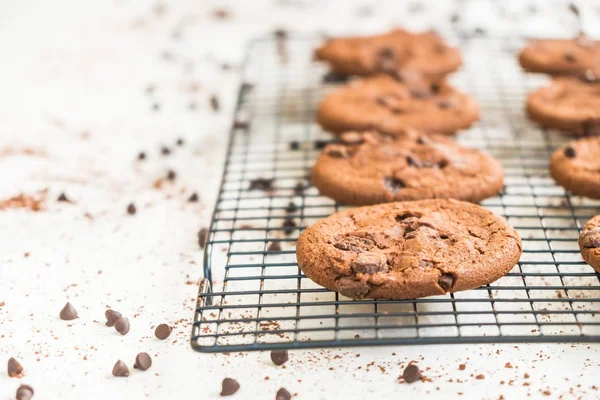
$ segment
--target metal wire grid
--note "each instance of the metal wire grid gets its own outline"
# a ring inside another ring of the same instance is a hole
[[[517,38],[484,38],[464,37],[455,39],[462,50],[465,67],[451,78],[456,86],[474,95],[480,103],[482,118],[476,126],[456,137],[464,145],[488,150],[504,164],[506,187],[502,194],[481,204],[507,218],[522,236],[524,250],[520,261],[509,274],[492,284],[469,291],[414,300],[391,301],[351,300],[321,287],[303,275],[295,260],[295,242],[302,229],[342,208],[310,186],[307,177],[323,141],[332,139],[314,123],[314,109],[323,95],[337,85],[323,82],[324,67],[311,61],[311,52],[319,38],[288,38],[284,50],[268,37],[251,43],[242,78],[254,86],[241,88],[235,118],[236,122],[232,129],[219,197],[216,204],[205,256],[205,279],[201,282],[191,341],[193,348],[203,352],[217,352],[295,348],[404,344],[500,342],[588,342],[600,340],[600,277],[582,261],[576,241],[583,223],[600,212],[600,202],[569,195],[548,176],[548,161],[553,150],[567,139],[563,135],[538,128],[523,115],[526,94],[546,81],[546,77],[523,74],[516,63],[515,52],[523,43]],[[272,179],[272,190],[249,189],[256,178]]]

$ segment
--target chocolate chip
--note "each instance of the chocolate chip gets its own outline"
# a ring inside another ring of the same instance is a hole
[[[210,98],[210,105],[213,111],[218,112],[220,109],[220,103],[216,95],[212,95]]]
[[[144,352],[140,352],[136,357],[134,365],[134,368],[140,370],[145,371],[151,367],[152,363],[151,357],[146,353]]]
[[[248,121],[238,120],[236,119],[233,124],[233,129],[249,130],[250,124]]]
[[[234,394],[239,390],[240,386],[240,385],[235,379],[229,378],[225,378],[222,382],[222,390],[220,394],[222,396],[229,396]]]
[[[266,179],[268,178],[257,178],[252,180],[251,179],[248,190],[261,190],[265,191],[272,190],[273,188],[274,178]]]
[[[61,193],[59,197],[58,196],[57,201],[62,202],[69,202],[68,198],[67,198],[65,193],[63,193],[65,192]]]
[[[406,383],[413,383],[421,379],[421,372],[417,366],[413,364],[406,367],[402,375],[403,378]]]
[[[570,158],[575,158],[576,156],[576,152],[574,148],[570,146],[569,146],[564,149],[564,153],[565,157]]]
[[[276,396],[275,400],[291,400],[291,395],[289,391],[284,388],[280,388],[276,394]]]
[[[343,83],[347,81],[349,77],[339,75],[334,72],[327,72],[324,76],[323,74],[322,82],[325,83]]]
[[[564,59],[568,62],[572,63],[576,61],[576,56],[569,52],[565,52],[567,53],[564,53]]]
[[[155,335],[158,339],[163,340],[167,339],[170,335],[172,331],[172,327],[167,324],[162,324],[158,325],[155,330]]]
[[[111,327],[112,327],[122,318],[122,314],[120,312],[109,309],[105,311],[106,325],[106,326]]]
[[[344,146],[336,145],[330,145],[327,150],[327,154],[329,157],[336,158],[345,158],[348,156],[346,148]]]
[[[167,155],[171,154],[171,150],[170,148],[166,146],[162,146],[161,149],[161,154],[166,156]]]
[[[409,156],[406,157],[407,163],[409,166],[413,166],[414,167],[419,168],[423,167],[423,165],[419,160],[414,157],[409,155]]]
[[[322,140],[316,140],[314,143],[314,148],[318,150],[321,149],[325,148],[329,142],[330,141]]]
[[[285,234],[289,236],[290,235],[295,231],[295,229],[297,226],[293,219],[292,219],[288,217],[283,221],[282,226]]]
[[[279,242],[271,242],[268,247],[267,250],[267,251],[272,252],[278,252],[282,250],[281,246]]]
[[[117,331],[122,335],[126,335],[130,330],[130,324],[127,318],[120,318],[115,324],[114,326]]]
[[[352,262],[351,267],[353,271],[357,273],[370,274],[374,274],[380,272],[384,273],[388,271],[387,259],[385,254],[379,253],[364,252],[358,254],[356,258]]]
[[[440,91],[441,90],[441,86],[437,83],[432,83],[430,86],[430,91],[434,94],[438,94]]]
[[[280,366],[287,362],[289,359],[288,351],[286,350],[274,350],[270,352],[270,357],[272,361],[275,365]]]
[[[338,292],[347,297],[359,299],[363,297],[369,293],[371,289],[370,285],[366,282],[349,277],[342,277],[337,280],[337,288]]]
[[[29,385],[21,384],[18,388],[16,392],[16,400],[29,400],[33,398],[34,392],[33,388]]]
[[[298,206],[293,202],[289,202],[285,210],[287,214],[288,213],[293,213],[297,211],[298,210]]]
[[[291,141],[289,144],[289,149],[293,151],[295,151],[299,150],[300,146],[300,143],[297,141]]]
[[[397,190],[404,188],[405,186],[403,181],[395,177],[385,177],[383,181],[384,186],[394,194],[395,194],[399,191]]]
[[[185,143],[183,138],[178,138],[176,142],[176,145],[179,146],[183,146]]]
[[[202,249],[204,249],[206,245],[208,236],[209,233],[208,228],[204,227],[199,230],[198,235],[197,233],[199,247]]]
[[[69,321],[78,318],[78,315],[76,310],[69,301],[68,301],[60,312],[59,317],[60,315],[60,319]]]
[[[126,364],[120,360],[118,360],[115,364],[112,371],[112,375],[116,377],[128,377],[130,373],[128,368]]]
[[[449,161],[445,159],[438,161],[436,165],[438,168],[442,169],[446,168],[449,164]]]
[[[450,291],[451,290],[454,283],[454,278],[452,274],[442,273],[438,280],[438,285],[446,292]]]
[[[276,39],[286,39],[288,35],[287,31],[281,28],[274,30],[274,32],[273,33]]]
[[[138,160],[144,160],[146,159],[146,155],[145,152],[140,152],[138,155]]]
[[[14,358],[11,357],[8,361],[7,366],[7,370],[9,378],[10,377],[16,378],[20,378],[24,375],[22,373],[23,369],[22,365]]]
[[[200,199],[199,198],[198,194],[194,192],[188,199],[187,201],[190,202],[196,202]]]
[[[360,253],[364,251],[368,251],[375,245],[374,241],[370,239],[365,237],[348,235],[348,236],[343,237],[333,244],[335,248],[346,251],[352,251],[356,253]]]
[[[167,174],[167,180],[172,181],[176,179],[176,172],[173,170],[169,170]]]
[[[136,207],[133,203],[130,203],[127,207],[127,212],[128,214],[133,215],[137,212]]]

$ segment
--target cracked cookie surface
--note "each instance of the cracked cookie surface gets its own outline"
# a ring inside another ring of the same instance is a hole
[[[574,194],[591,198],[600,199],[600,137],[590,137],[573,141],[559,148],[553,153],[550,164],[550,171],[551,175],[557,183]]]
[[[380,73],[397,73],[401,71],[414,71],[430,77],[441,77],[458,69],[461,64],[460,54],[456,48],[448,46],[436,32],[412,33],[402,29],[395,29],[385,34],[359,37],[334,38],[326,41],[322,46],[315,50],[315,58],[327,62],[332,72],[339,76],[347,76],[351,75],[364,76]]]
[[[600,134],[600,82],[588,82],[583,79],[574,77],[554,78],[548,86],[537,89],[528,96],[527,103],[527,111],[531,119],[546,127],[555,128],[579,136],[586,136]]]
[[[367,205],[397,201],[446,198],[477,202],[497,194],[503,189],[504,172],[500,163],[488,153],[479,150],[462,147],[453,140],[443,135],[428,135],[411,129],[396,137],[385,136],[374,132],[347,132],[340,135],[340,144],[329,144],[322,152],[312,170],[311,180],[320,193],[333,199],[342,204],[353,205]]]
[[[459,130],[467,128],[477,120],[479,113],[477,103],[470,96],[459,91],[444,81],[435,82],[410,75],[396,78],[386,75],[380,75],[350,82],[337,89],[324,98],[317,110],[317,121],[324,129],[334,133],[356,130],[360,131],[373,129],[389,135],[401,135],[407,128],[412,128],[445,134],[452,134]]]
[[[573,39],[553,39],[533,40],[519,53],[519,62],[524,69],[531,72],[537,72],[551,74],[578,74],[583,73],[588,70],[594,71],[598,71],[600,67],[600,42],[592,40],[584,36]]]
[[[471,289],[493,282],[509,272],[518,261],[522,250],[521,241],[516,231],[501,217],[478,205],[455,200],[438,200],[400,202],[357,208],[337,213],[319,221],[305,230],[298,240],[296,253],[299,266],[307,277],[329,289],[351,298],[394,299],[410,299]]]
[[[586,223],[580,235],[578,242],[581,252],[583,258],[595,271],[600,273],[600,215],[597,215]]]

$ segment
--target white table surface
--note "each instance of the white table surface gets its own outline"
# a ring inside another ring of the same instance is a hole
[[[217,398],[223,377],[235,377],[242,386],[233,399],[272,398],[281,386],[303,399],[465,398],[599,398],[600,345],[568,344],[418,346],[294,351],[285,369],[273,366],[267,353],[199,354],[190,349],[189,338],[202,257],[196,242],[196,231],[209,223],[222,167],[225,143],[238,79],[236,69],[224,72],[219,65],[224,62],[237,66],[248,37],[280,27],[298,31],[376,31],[400,24],[414,29],[449,26],[448,17],[457,3],[428,1],[422,9],[409,2],[313,2],[300,0],[219,2],[179,1],[160,3],[139,0],[73,1],[0,0],[0,201],[22,193],[43,198],[44,209],[38,213],[23,209],[0,210],[0,369],[13,356],[26,367],[21,380],[0,372],[0,400],[12,398],[20,382],[34,386],[36,399],[132,399]],[[480,25],[488,31],[518,31],[522,33],[573,34],[574,22],[562,2],[507,2],[503,12],[484,2],[465,2],[460,24],[466,31]],[[153,358],[153,367],[145,373],[132,369],[129,378],[114,378],[110,371],[119,358],[131,366],[137,352],[148,352]],[[104,325],[104,311],[108,306],[120,311],[131,320],[131,332],[124,337]],[[409,360],[417,360],[430,381],[407,385],[396,381]],[[584,18],[591,34],[599,30],[597,3],[588,2]],[[169,340],[159,341],[153,335],[153,326],[165,322],[176,326]],[[80,318],[68,323],[57,317],[67,300],[77,308]],[[170,169],[177,171],[177,179],[158,190],[152,184]],[[212,17],[214,7],[230,9],[231,18],[219,21]],[[208,104],[210,95],[218,94],[222,110],[213,113]],[[194,190],[200,193],[202,202],[188,204],[185,200]],[[169,157],[159,155],[162,144],[175,149]],[[130,216],[125,211],[128,203],[135,202],[138,214]],[[135,162],[137,152],[144,150],[149,158],[144,163]],[[55,201],[63,191],[74,204]],[[173,145],[179,136],[187,142],[181,148]],[[152,96],[144,93],[149,84],[157,88]],[[161,104],[158,113],[151,110],[154,102]],[[190,102],[198,103],[195,111],[187,109]],[[466,371],[457,370],[460,363],[467,363]],[[530,14],[531,3],[540,12]]]

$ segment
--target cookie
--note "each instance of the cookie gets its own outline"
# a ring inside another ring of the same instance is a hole
[[[479,150],[462,147],[453,140],[443,135],[426,135],[411,129],[396,137],[385,136],[374,132],[363,133],[349,132],[340,135],[340,144],[329,144],[322,152],[312,170],[311,177],[313,183],[319,190],[321,194],[347,205],[367,205],[397,201],[448,198],[477,202],[497,194],[502,190],[504,174],[501,164],[489,154]]]
[[[413,71],[431,77],[442,77],[458,69],[461,64],[461,56],[457,49],[448,46],[438,34],[432,31],[416,34],[400,29],[395,29],[385,34],[372,36],[359,37],[337,38],[328,40],[319,48],[315,50],[315,58],[327,62],[335,75],[342,76],[348,76],[352,75],[365,76],[374,75],[380,73],[397,73],[401,71]]]
[[[600,83],[591,83],[578,78],[570,77],[562,77],[553,79],[549,86],[543,87],[536,90],[529,95],[527,101],[527,112],[531,119],[546,127],[558,129],[574,135],[584,136],[593,135],[600,133]]]
[[[600,137],[590,137],[574,141],[557,149],[552,156],[550,164],[550,171],[551,175],[557,183],[574,194],[591,198],[600,199]]]
[[[334,91],[323,100],[317,111],[317,122],[326,130],[336,133],[352,130],[368,130],[373,129],[391,135],[401,135],[408,127],[426,131],[447,134],[453,134],[458,130],[467,128],[478,119],[478,107],[476,102],[469,96],[459,91],[444,81],[435,82],[408,75],[399,79],[386,75],[381,75],[352,81]]]
[[[398,202],[357,208],[337,213],[319,221],[305,230],[299,237],[296,254],[298,263],[304,274],[318,284],[351,298],[394,299],[411,299],[472,289],[493,282],[509,272],[518,261],[522,250],[521,241],[517,233],[503,218],[480,206],[462,201],[437,199],[408,202]]]
[[[580,235],[578,242],[581,252],[583,258],[595,271],[600,273],[600,215],[597,215],[586,223]]]
[[[537,72],[551,74],[584,74],[587,70],[598,71],[600,67],[600,42],[592,40],[584,36],[573,39],[545,40],[535,40],[530,42],[519,54],[519,62],[524,69],[531,72]]]

